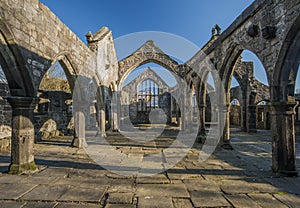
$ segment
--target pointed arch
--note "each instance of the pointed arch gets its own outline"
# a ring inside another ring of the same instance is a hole
[[[124,82],[126,78],[132,71],[138,67],[151,62],[159,65],[163,67],[173,73],[177,75],[181,73],[182,66],[177,63],[176,61],[171,58],[155,45],[155,43],[151,40],[149,41],[148,41],[136,51],[132,54],[119,62],[119,86],[122,87]]]
[[[21,53],[20,48],[15,40],[13,34],[3,20],[4,19],[0,19],[0,63],[5,74],[7,79],[10,90],[12,96],[34,96],[34,86],[31,77],[27,68],[26,67],[25,61]]]
[[[289,30],[281,48],[275,67],[273,79],[273,84],[274,88],[271,93],[272,100],[276,101],[283,100],[287,100],[289,96],[294,96],[294,91],[296,76],[298,72],[298,69],[300,61],[300,15],[299,15]]]

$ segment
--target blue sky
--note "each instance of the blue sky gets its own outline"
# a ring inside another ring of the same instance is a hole
[[[115,39],[131,33],[146,31],[160,31],[174,34],[182,37],[192,42],[200,48],[211,38],[211,29],[216,23],[219,24],[223,31],[241,14],[243,10],[249,6],[254,0],[191,0],[186,1],[180,0],[103,0],[89,0],[85,1],[79,0],[65,0],[61,1],[47,0],[41,0],[41,2],[48,6],[61,20],[85,42],[85,35],[89,30],[93,33],[97,32],[102,26],[106,26],[113,31],[113,35]],[[255,73],[257,78],[266,84],[266,79],[265,74],[258,61],[255,61],[256,66]],[[246,54],[243,60],[253,60],[250,54]]]

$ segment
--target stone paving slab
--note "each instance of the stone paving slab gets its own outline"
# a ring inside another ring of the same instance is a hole
[[[202,191],[215,192],[219,192],[221,191],[219,187],[214,181],[210,181],[202,179],[188,179],[183,181],[187,188],[189,192],[194,191]]]
[[[109,193],[108,199],[107,202],[111,204],[131,204],[133,203],[134,193],[120,193],[112,192],[114,193]]]
[[[138,198],[138,207],[141,208],[173,208],[173,204],[172,197],[159,196],[157,195],[155,196],[142,196]]]
[[[192,191],[190,192],[192,204],[196,207],[231,207],[231,205],[224,197],[222,193],[222,192],[201,191]]]
[[[260,206],[264,207],[285,208],[289,207],[282,203],[270,194],[249,194],[250,197],[257,202]]]
[[[82,188],[104,188],[108,187],[111,181],[112,180],[106,177],[97,178],[81,177],[72,177],[70,178],[61,178],[57,180],[52,184],[61,185],[75,185]]]
[[[104,207],[107,208],[136,208],[136,206],[135,205],[123,204],[108,204]]]
[[[231,203],[235,208],[260,208],[260,206],[252,199],[245,194],[238,194],[236,195],[226,195],[226,197]]]
[[[243,194],[259,192],[259,189],[254,185],[244,180],[223,180],[220,187],[224,193],[225,192],[227,194]]]
[[[57,208],[101,208],[101,205],[91,204],[83,204],[67,203],[60,203],[56,206],[54,207]]]
[[[289,206],[289,207],[296,208],[300,207],[300,197],[298,196],[297,196],[290,194],[275,194],[274,197],[281,201],[283,203]]]
[[[59,196],[58,201],[77,202],[99,202],[103,196],[105,192],[106,188],[96,188],[92,187],[88,188],[78,187],[70,187],[60,198]]]
[[[202,163],[196,159],[200,149],[193,149],[176,165],[164,173],[147,177],[125,176],[104,170],[94,162],[83,152],[67,146],[61,146],[46,144],[36,144],[35,151],[38,165],[42,168],[40,172],[30,175],[13,176],[6,174],[0,175],[0,208],[19,207],[66,207],[76,208],[87,207],[116,207],[120,208],[133,207],[182,207],[186,208],[199,207],[267,207],[275,208],[280,207],[300,207],[300,178],[272,178],[271,169],[271,142],[266,140],[267,134],[256,134],[252,137],[243,133],[239,133],[240,140],[232,140],[233,151],[218,148],[208,160]],[[118,138],[114,140],[123,145],[115,146],[134,157],[136,150],[145,162],[144,168],[147,173],[158,170],[153,169],[153,165],[164,165],[161,157],[155,157],[151,160],[143,158],[157,153],[165,157],[163,146],[168,144],[168,138],[143,145],[126,140],[120,135],[116,134]],[[8,166],[7,153],[0,153],[0,164]],[[174,151],[174,159],[180,149],[178,145]]]
[[[20,176],[14,175],[2,174],[4,175],[0,175],[0,184],[5,183],[12,183],[12,184],[21,182],[23,179],[27,177],[28,176]]]
[[[266,177],[268,178],[264,178],[264,180],[276,187],[280,187],[280,191],[283,192],[287,192],[300,195],[300,189],[296,184],[295,186],[295,182],[291,181],[289,181],[285,178],[272,178]]]
[[[50,167],[42,171],[37,175],[42,176],[48,176],[46,177],[50,176],[55,177],[53,176],[58,177],[67,177],[71,169],[69,168],[62,168],[64,167],[59,168],[55,167],[56,168]]]
[[[166,184],[170,183],[170,181],[165,174],[159,174],[155,175],[147,177],[138,177],[136,181],[137,184]]]
[[[58,179],[59,181],[59,177],[45,176],[33,175],[35,176],[31,176],[25,177],[20,181],[19,182],[19,183],[24,184],[37,184],[35,185],[44,184],[52,184],[56,182]]]
[[[137,190],[136,192],[138,197],[151,197],[158,196],[163,197],[161,196],[168,197],[184,197],[188,198],[189,196],[189,194],[187,190],[185,185],[181,182],[182,183],[170,184],[138,184],[137,186]]]
[[[53,208],[59,203],[55,202],[42,202],[44,203],[38,202],[28,202],[21,208]]]
[[[20,207],[24,206],[25,202],[8,201],[0,201],[0,206],[4,208],[22,208]]]
[[[106,170],[102,170],[102,168],[98,165],[94,165],[94,168],[92,165],[90,169],[71,169],[68,174],[69,177],[83,177],[94,178],[98,179],[99,178],[103,178],[109,172]]]
[[[188,199],[180,198],[173,198],[173,207],[176,208],[193,208],[193,206],[190,200],[191,199],[186,198]]]
[[[55,201],[59,199],[62,195],[66,193],[69,188],[70,190],[70,186],[64,185],[40,185],[36,187],[31,191],[23,196],[22,199],[23,200],[49,201]]]
[[[130,192],[134,192],[134,187],[135,187],[133,179],[114,179],[116,180],[112,180],[110,186],[109,184],[108,192],[116,192],[123,193]]]
[[[7,184],[3,183],[5,184],[0,184],[0,199],[11,200],[9,199],[14,200],[18,199],[21,197],[32,190],[32,189],[36,187],[38,185],[32,184],[17,184],[19,183],[13,184]]]

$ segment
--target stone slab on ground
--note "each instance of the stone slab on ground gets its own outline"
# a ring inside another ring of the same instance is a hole
[[[106,189],[105,187],[103,188],[96,188],[92,187],[88,188],[78,187],[71,187],[57,200],[60,201],[79,202],[100,202],[100,201],[104,194]]]
[[[96,178],[98,179],[93,178],[81,177],[73,177],[69,178],[62,178],[54,182],[56,183],[53,184],[62,185],[74,185],[74,184],[79,187],[86,188],[92,188],[90,187],[99,188],[108,187],[108,184],[109,186],[111,180],[106,177]]]
[[[132,204],[134,195],[134,193],[109,193],[109,196],[107,202],[111,204]]]
[[[260,206],[265,207],[287,208],[289,206],[287,206],[278,200],[270,194],[249,194],[250,197],[260,205]]]
[[[141,208],[173,208],[173,206],[172,197],[156,196],[152,196],[150,197],[139,197],[138,200],[138,207]]]
[[[7,201],[0,201],[0,206],[4,208],[20,208],[26,203],[24,202],[8,201]]]
[[[231,205],[224,197],[222,193],[222,192],[201,191],[192,191],[190,192],[192,204],[196,207],[231,207]]]
[[[21,208],[53,208],[59,203],[55,202],[50,202],[52,203],[48,202],[28,202]]]
[[[258,192],[259,190],[257,187],[248,182],[244,180],[222,180],[220,188],[223,189],[221,190],[227,194],[244,194]]]
[[[264,178],[264,180],[276,187],[280,187],[280,191],[282,192],[286,192],[300,195],[300,190],[298,186],[295,186],[293,182],[291,180],[290,182],[285,178]],[[293,185],[290,184],[292,183]]]
[[[5,184],[0,184],[0,199],[10,200],[14,200],[18,199],[24,195],[29,192],[38,185],[32,184],[7,184],[3,183]]]
[[[64,166],[60,168],[55,168],[51,167],[44,170],[37,174],[40,176],[45,176],[49,177],[50,176],[55,177],[53,176],[58,177],[63,177],[61,178],[67,177],[71,169],[69,168],[63,168]]]
[[[53,176],[43,176],[36,175],[32,176],[25,177],[18,183],[34,184],[38,185],[41,184],[52,184],[60,178]]]
[[[27,200],[46,201],[55,201],[59,199],[63,194],[67,192],[68,189],[70,189],[70,186],[62,185],[40,185],[36,187],[33,190],[26,194],[22,197],[22,200]]]
[[[189,191],[203,191],[216,192],[220,192],[220,189],[217,184],[213,181],[207,180],[201,179],[203,178],[200,178],[196,179],[189,179],[183,180],[184,183]]]
[[[123,193],[132,192],[134,191],[134,180],[132,179],[114,179],[116,180],[112,180],[110,186],[109,184],[108,192],[125,192]]]
[[[184,184],[182,183],[177,183],[175,184],[138,184],[137,186],[137,190],[136,192],[138,197],[159,197],[157,196],[164,197],[184,197],[188,198],[189,196],[189,194]]]
[[[12,184],[21,182],[24,178],[27,178],[27,176],[10,175],[8,174],[3,174],[1,175],[0,176],[0,181],[1,185],[3,183],[12,183]]]
[[[136,181],[136,183],[141,184],[166,184],[170,183],[170,180],[165,176],[167,175],[161,174],[157,174],[152,176],[146,177],[138,177]]]
[[[136,208],[136,206],[135,205],[125,204],[108,204],[104,207],[107,208]]]
[[[246,195],[244,194],[238,194],[236,195],[227,195],[225,196],[235,208],[260,208],[260,206],[252,199]]]
[[[99,203],[98,205],[96,204],[80,203],[81,204],[69,203],[60,203],[56,206],[54,207],[57,208],[100,208],[101,206]]]
[[[187,199],[181,198],[173,198],[173,204],[174,208],[193,208],[193,206],[190,199],[186,198]]]
[[[292,194],[276,194],[273,196],[282,202],[290,207],[296,208],[300,207],[300,197]]]

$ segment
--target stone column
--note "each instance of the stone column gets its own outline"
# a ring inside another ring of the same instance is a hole
[[[272,167],[274,173],[281,176],[291,176],[289,177],[297,176],[296,163],[295,140],[294,119],[295,113],[295,109],[297,102],[294,101],[290,102],[280,102],[272,103],[270,107],[271,107],[272,130],[273,134]]]
[[[37,99],[30,97],[9,97],[8,100],[12,108],[12,133],[11,156],[11,163],[9,169],[9,174],[20,174],[28,172],[36,171],[37,167],[34,161],[34,154],[33,150],[34,146],[34,135],[33,114],[33,110],[35,106]]]
[[[219,109],[219,111],[220,117],[219,122],[224,122],[224,126],[223,133],[220,143],[220,146],[225,149],[232,149],[231,145],[230,144],[230,104],[228,104],[223,107],[224,108]],[[222,127],[222,125],[219,126]]]
[[[240,102],[241,106],[241,131],[246,132],[247,132],[247,99],[244,97],[241,103]]]
[[[199,115],[200,123],[199,132],[201,135],[205,135],[206,134],[205,123],[205,111],[206,105],[204,104],[200,104],[199,107]]]
[[[74,125],[75,129],[74,133],[74,137],[72,142],[72,146],[75,147],[79,148],[83,148],[86,143],[85,136],[86,123],[85,119],[85,115],[83,112],[77,111],[79,112],[75,112],[74,119]]]
[[[229,92],[225,94],[224,101],[226,103],[222,104],[224,105],[218,106],[218,112],[219,116],[218,120],[219,124],[220,132],[223,132],[220,142],[220,146],[225,149],[232,150],[232,147],[230,143],[230,92]],[[223,100],[222,98],[221,100]]]
[[[120,105],[120,97],[118,92],[114,91],[112,93],[113,97],[112,95],[111,108],[111,126],[112,124],[111,129],[114,132],[118,132],[119,130],[119,120],[118,116],[119,112],[119,109],[118,109]]]
[[[99,123],[98,129],[99,127],[98,131],[98,135],[103,136],[101,137],[106,137],[106,119],[105,108],[105,104],[103,103],[98,104],[97,102],[97,109],[98,109],[97,113],[98,125]]]
[[[256,111],[257,106],[255,105],[249,105],[248,108],[248,119],[247,132],[252,133],[253,133],[257,132],[256,127],[256,122],[257,124],[256,119],[257,121],[256,114],[257,114]]]

